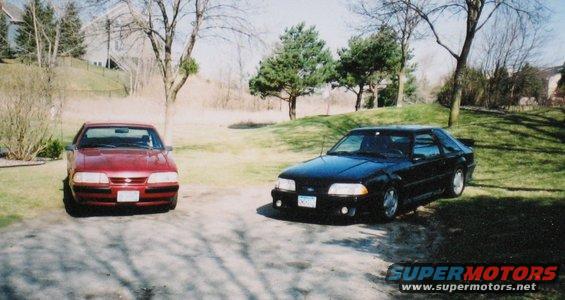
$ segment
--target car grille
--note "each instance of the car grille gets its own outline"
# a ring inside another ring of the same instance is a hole
[[[314,182],[296,182],[296,188],[298,193],[305,194],[326,194],[329,188],[329,185],[324,183]]]
[[[145,177],[136,177],[132,178],[120,177],[114,177],[110,178],[111,183],[116,184],[133,184],[131,185],[137,184],[141,184],[145,183],[147,178]]]

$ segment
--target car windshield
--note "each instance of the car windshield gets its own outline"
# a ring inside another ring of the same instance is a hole
[[[124,127],[97,127],[93,128],[88,128],[82,136],[77,148],[131,148],[154,149],[162,149],[163,145],[155,130],[148,128]]]
[[[356,132],[348,135],[338,142],[328,153],[330,155],[363,155],[389,157],[404,157],[407,155],[410,148],[410,140],[409,136],[398,133],[385,132],[379,131],[368,131],[364,132]]]

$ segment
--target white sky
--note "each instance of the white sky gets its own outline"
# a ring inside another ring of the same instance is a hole
[[[345,46],[349,38],[356,33],[353,27],[359,20],[357,16],[348,10],[348,1],[344,0],[278,0],[260,1],[261,8],[259,12],[250,16],[250,20],[262,31],[266,32],[264,39],[268,45],[274,44],[285,28],[303,21],[308,25],[315,25],[323,38],[334,53],[337,49]],[[415,56],[413,62],[417,63],[417,73],[419,77],[424,76],[432,82],[436,82],[454,68],[454,59],[429,37],[424,40],[415,42],[413,46]],[[235,65],[236,54],[234,45],[226,45],[224,41],[201,40],[197,46],[195,55],[200,65],[201,74],[207,77],[218,77],[221,72],[227,72],[230,65]],[[548,66],[561,65],[565,60],[565,0],[547,0],[547,4],[554,13],[548,24],[550,38],[547,42],[545,50],[539,60],[541,64]],[[245,65],[248,72],[254,72],[260,59],[270,51],[259,46],[244,50]],[[444,37],[450,42],[454,44],[461,42],[462,37],[458,32],[462,27],[463,23],[456,20],[450,20],[438,28],[444,33]]]
[[[250,21],[264,34],[263,39],[266,43],[266,47],[256,46],[244,48],[242,54],[245,69],[248,74],[254,73],[261,58],[267,54],[284,29],[303,21],[308,25],[315,25],[331,50],[335,53],[337,49],[346,46],[348,40],[351,36],[356,34],[354,27],[359,21],[359,17],[352,13],[347,7],[354,1],[341,0],[247,0],[257,4],[258,10],[248,15]],[[223,79],[230,68],[235,74],[237,62],[237,52],[234,44],[229,44],[222,40],[204,39],[198,41],[195,50],[195,56],[200,66],[200,74],[205,77]],[[417,64],[416,74],[420,78],[425,77],[434,84],[454,68],[454,59],[430,37],[423,40],[414,42],[412,46],[415,55],[412,62]],[[552,18],[548,22],[547,30],[550,37],[547,41],[543,52],[537,62],[544,66],[554,66],[563,64],[565,60],[565,0],[545,0],[548,6],[553,12]],[[461,20],[452,19],[442,22],[438,27],[443,36],[448,43],[455,45],[462,42],[463,37],[459,32],[464,24]],[[17,3],[21,7],[24,0],[13,0],[8,2]],[[76,0],[78,4],[83,1]]]

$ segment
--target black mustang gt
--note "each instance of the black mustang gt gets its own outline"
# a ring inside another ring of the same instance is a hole
[[[393,220],[401,207],[411,205],[417,206],[418,202],[441,194],[452,197],[461,195],[467,182],[471,179],[475,166],[473,150],[461,141],[454,138],[443,129],[419,126],[388,126],[353,129],[324,155],[284,170],[279,176],[276,186],[272,191],[273,207],[282,211],[295,210],[316,212],[353,217],[362,211],[368,211],[385,220]]]

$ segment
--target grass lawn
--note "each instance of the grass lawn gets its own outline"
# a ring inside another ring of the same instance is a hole
[[[562,241],[565,215],[565,109],[557,108],[502,115],[467,111],[463,111],[459,125],[449,129],[457,137],[475,138],[477,166],[474,181],[460,199],[441,199],[431,204],[436,213],[431,215],[440,222],[446,239],[436,256],[437,261],[556,262],[564,262]],[[225,187],[271,184],[284,167],[317,155],[324,142],[326,150],[340,137],[351,128],[373,124],[412,123],[444,126],[447,122],[448,110],[437,105],[414,105],[403,108],[387,108],[334,116],[310,117],[260,128],[238,129],[200,125],[187,125],[176,128],[176,145],[174,155],[181,174],[181,183]],[[61,181],[65,175],[65,161],[56,161],[43,166],[0,170],[0,226],[42,212],[62,207]]]

